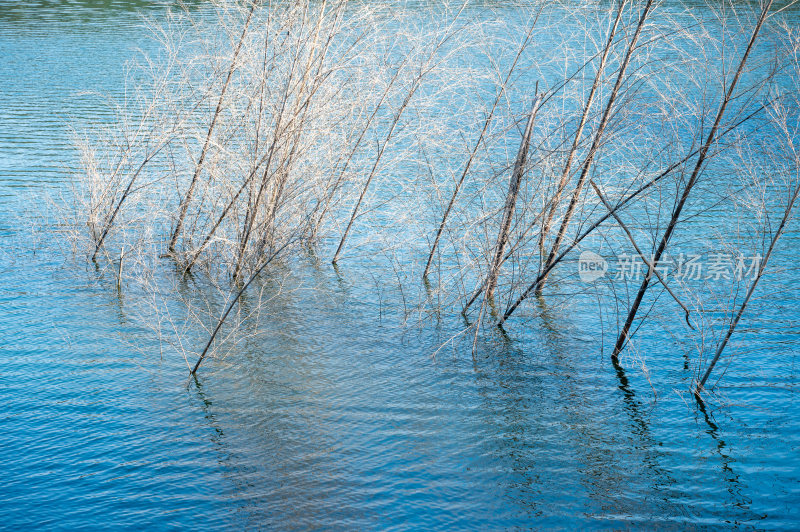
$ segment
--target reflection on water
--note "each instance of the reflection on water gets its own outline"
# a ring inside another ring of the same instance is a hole
[[[168,357],[158,365],[158,345],[139,345],[152,355],[144,357],[129,347],[145,338],[129,317],[130,301],[109,282],[96,282],[94,272],[64,266],[56,240],[42,239],[34,256],[20,213],[63,179],[65,167],[72,165],[66,125],[70,119],[96,119],[98,111],[80,91],[120,92],[123,60],[145,42],[137,18],[141,8],[159,8],[153,1],[0,3],[0,102],[0,239],[0,392],[3,439],[0,518],[9,527],[90,528],[164,526],[363,529],[367,528],[692,527],[797,527],[800,495],[797,455],[800,438],[796,401],[795,343],[763,339],[742,355],[742,363],[759,366],[759,377],[730,379],[725,406],[709,410],[680,394],[691,377],[689,362],[665,346],[650,362],[648,377],[634,364],[614,367],[581,330],[581,316],[538,304],[540,328],[515,331],[515,337],[482,339],[473,357],[467,351],[430,357],[441,340],[439,327],[430,324],[411,334],[396,329],[398,307],[389,288],[377,299],[367,267],[352,263],[335,272],[325,262],[301,264],[285,283],[317,288],[283,292],[272,301],[261,331],[223,362],[211,364],[187,388],[183,361]],[[777,320],[776,312],[797,311],[790,298],[760,318]]]

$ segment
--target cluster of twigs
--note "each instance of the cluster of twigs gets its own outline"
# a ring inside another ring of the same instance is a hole
[[[761,209],[749,215],[761,240],[768,236],[761,264],[742,301],[733,301],[723,336],[697,382],[696,393],[701,392],[747,308],[792,217],[800,186],[796,145],[798,38],[771,0],[749,9],[726,3],[703,9],[665,9],[655,0],[619,0],[612,5],[568,8],[547,3],[492,7],[447,3],[433,7],[364,5],[340,0],[222,3],[212,14],[177,13],[155,26],[164,53],[140,66],[130,99],[119,106],[118,120],[106,129],[93,129],[81,142],[85,170],[72,197],[73,217],[89,227],[74,234],[93,261],[117,264],[121,279],[123,256],[132,255],[140,274],[168,262],[180,279],[199,274],[227,295],[207,323],[208,337],[190,367],[192,375],[220,342],[220,334],[248,290],[277,260],[315,248],[338,264],[353,250],[384,240],[394,255],[400,242],[404,269],[419,264],[426,291],[416,308],[448,307],[467,316],[477,336],[481,322],[504,326],[533,294],[546,298],[548,285],[575,286],[574,256],[598,239],[611,241],[640,258],[645,267],[633,300],[615,302],[628,308],[612,353],[614,364],[652,312],[639,312],[654,286],[666,293],[691,330],[699,321],[696,289],[673,282],[659,266],[677,232],[690,225],[687,213],[708,209],[704,188],[737,183],[725,204],[742,212],[743,199],[781,178],[783,187],[766,187],[785,198],[778,225],[766,224],[775,202],[747,203]],[[753,160],[773,173],[753,176]],[[769,154],[756,139],[772,139]]]

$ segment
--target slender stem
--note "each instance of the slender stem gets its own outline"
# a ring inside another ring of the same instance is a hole
[[[574,249],[588,236],[621,209],[641,194],[654,186],[701,152],[701,147],[693,150],[679,160],[672,164],[659,174],[641,186],[618,203],[613,210],[606,213],[593,223],[573,240],[550,264],[545,267],[506,311],[497,325],[501,328],[516,310],[534,291],[538,291],[549,273]],[[762,104],[750,113],[726,128],[717,135],[712,144],[720,141],[723,137],[736,130],[743,124],[749,121],[765,109],[767,104]]]
[[[579,202],[581,193],[594,158],[599,147],[605,130],[610,119],[613,108],[621,87],[625,79],[626,72],[647,18],[652,8],[654,0],[648,0],[642,12],[634,34],[629,44],[622,63],[619,69],[615,83],[608,100],[588,154],[583,163],[580,175],[558,233],[548,256],[546,264],[554,260],[565,237],[570,223]]]
[[[543,249],[557,208],[569,179],[573,162],[581,142],[584,129],[597,92],[600,86],[608,57],[627,1],[623,0],[619,2],[618,10],[600,59],[600,63],[596,72],[593,83],[586,101],[582,115],[577,129],[555,194],[549,203],[549,207],[545,207],[546,213],[539,239],[539,247]]]
[[[759,270],[744,299],[729,327],[725,336],[718,346],[714,356],[699,382],[695,390],[696,395],[703,389],[715,366],[719,360],[727,344],[734,332],[759,282],[763,276],[769,260],[779,239],[785,231],[786,226],[791,218],[794,206],[800,193],[800,183],[794,190],[780,224],[772,239],[768,248],[760,264]]]
[[[423,274],[423,279],[427,278],[430,271],[437,248],[445,227],[448,218],[465,179],[469,172],[498,106],[519,60],[530,41],[539,16],[537,15],[515,57],[497,93],[492,106],[485,120],[481,131],[468,158],[462,173],[455,187],[438,228],[429,254]]]
[[[189,204],[191,202],[192,196],[210,146],[213,133],[217,120],[221,113],[225,94],[231,80],[236,67],[237,58],[241,49],[253,14],[258,3],[254,0],[251,5],[240,37],[234,51],[228,71],[219,96],[214,114],[208,128],[206,137],[191,180],[186,193],[182,199],[179,209],[179,213],[175,229],[170,239],[168,249],[170,253],[174,252],[177,241],[182,231]]]
[[[772,0],[768,0],[763,8],[757,23],[752,33],[746,49],[740,61],[736,72],[727,89],[711,129],[705,142],[702,146],[692,173],[673,212],[672,216],[653,258],[653,264],[651,264],[635,298],[622,329],[617,339],[612,355],[612,359],[618,359],[619,354],[629,339],[629,333],[645,294],[648,290],[653,271],[653,265],[659,262],[677,225],[681,212],[699,177],[711,146],[715,140],[717,130],[725,114],[727,107],[733,96],[733,92],[744,70],[748,58],[753,48],[761,28],[768,15]]]
[[[500,229],[497,240],[495,254],[487,277],[486,296],[487,300],[491,300],[495,290],[507,243],[516,205],[520,184],[525,172],[525,166],[533,127],[543,96],[538,90],[537,82],[536,96],[532,105],[526,127],[524,131],[509,186]]]
[[[613,208],[594,222],[571,242],[550,264],[546,266],[508,309],[497,325],[501,328],[505,322],[528,297],[541,286],[547,276],[558,264],[562,262],[569,253],[606,221],[640,195],[648,190],[670,175],[676,170],[700,152],[699,148],[690,152],[679,160],[673,163],[659,174],[642,185],[636,190],[617,203]],[[734,124],[728,127],[717,136],[716,142],[726,135],[735,130],[741,125],[754,117],[766,107],[762,105],[755,110]],[[470,305],[483,289],[483,284],[470,301]]]
[[[607,200],[598,186],[592,179],[589,179],[589,183],[592,187],[599,198],[612,215],[614,219],[626,235],[637,253],[643,261],[653,273],[664,288],[674,300],[684,311],[687,324],[690,328],[694,329],[689,320],[690,312],[688,308],[677,296],[671,289],[658,271],[655,264],[651,262],[638,245],[631,231],[616,212],[611,204]]]
[[[226,309],[218,320],[216,325],[197,361],[190,373],[193,377],[208,353],[210,348],[230,313],[246,290],[260,274],[278,255],[281,252],[293,242],[290,240],[279,249],[274,252],[253,272],[248,280],[235,295],[233,299],[229,304]]]

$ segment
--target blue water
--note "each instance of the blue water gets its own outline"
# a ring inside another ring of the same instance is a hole
[[[70,256],[68,245],[48,223],[45,199],[61,191],[77,159],[69,139],[69,125],[107,117],[86,90],[119,96],[124,78],[123,63],[140,47],[152,46],[138,18],[143,11],[155,16],[163,6],[140,2],[0,2],[0,405],[0,529],[200,528],[353,529],[705,528],[796,529],[800,526],[800,411],[797,401],[798,299],[790,290],[758,302],[734,343],[737,356],[728,366],[717,397],[704,411],[687,393],[695,368],[670,338],[655,331],[640,344],[652,350],[646,374],[630,359],[625,370],[616,370],[597,346],[598,329],[588,329],[579,312],[543,307],[537,325],[519,324],[505,337],[482,338],[476,354],[462,344],[437,350],[449,336],[449,328],[430,319],[404,328],[398,294],[368,282],[371,265],[352,260],[335,272],[325,260],[300,259],[279,273],[284,289],[273,298],[256,337],[241,344],[223,360],[210,360],[196,381],[187,383],[185,362],[144,332],[134,294],[118,291],[112,279]],[[791,269],[771,287],[791,287]],[[791,267],[791,247],[783,265]]]

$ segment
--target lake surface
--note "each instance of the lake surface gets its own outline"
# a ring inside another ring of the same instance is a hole
[[[353,260],[335,272],[326,261],[301,261],[285,274],[285,285],[297,287],[275,298],[257,336],[221,361],[211,361],[188,387],[184,360],[166,355],[142,331],[126,294],[92,268],[70,261],[68,247],[54,231],[39,231],[45,198],[59,193],[76,161],[68,126],[103,119],[106,112],[86,90],[121,96],[125,63],[139,47],[152,47],[139,14],[157,15],[163,7],[145,2],[0,1],[0,401],[4,407],[0,416],[0,529],[202,528],[357,529],[697,528],[792,529],[800,528],[800,414],[797,355],[800,344],[800,308],[792,280],[796,235],[787,240],[780,264],[787,273],[770,285],[779,295],[757,302],[734,342],[737,356],[726,369],[718,401],[703,411],[687,393],[693,373],[684,357],[656,330],[641,343],[652,349],[647,377],[632,364],[628,373],[617,371],[596,345],[597,331],[585,327],[580,312],[548,311],[542,327],[518,326],[507,342],[489,342],[476,353],[446,348],[431,356],[448,336],[434,322],[403,329],[396,294],[377,297],[368,266]]]

